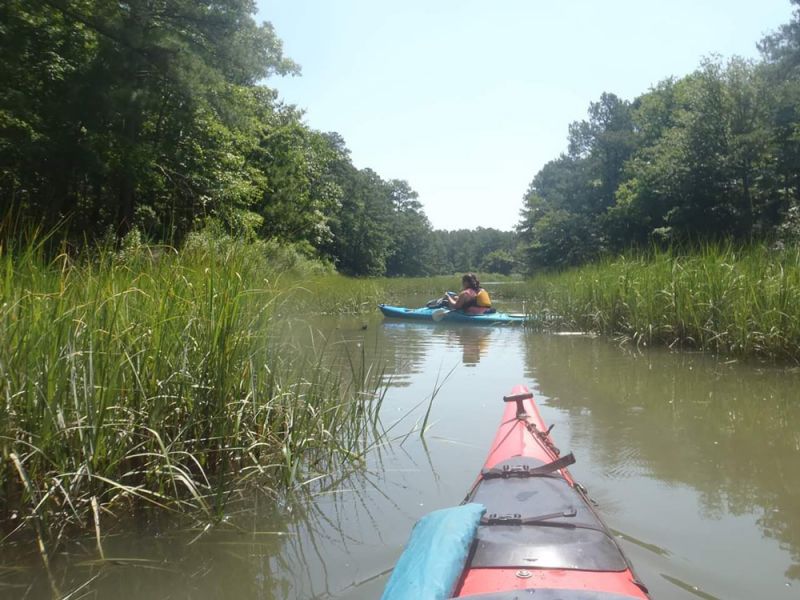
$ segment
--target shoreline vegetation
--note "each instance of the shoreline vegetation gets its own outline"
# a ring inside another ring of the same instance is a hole
[[[115,251],[90,252],[91,257],[47,256],[43,241],[0,247],[0,392],[0,445],[4,462],[0,475],[0,513],[5,544],[34,539],[48,573],[48,559],[61,544],[77,535],[94,534],[99,557],[106,528],[144,511],[187,517],[204,524],[221,522],[228,504],[253,484],[274,497],[361,465],[364,454],[382,439],[377,416],[385,389],[382,374],[364,357],[351,357],[349,371],[334,366],[323,348],[312,355],[293,346],[273,316],[291,308],[299,278],[326,271],[319,263],[303,262],[289,249],[200,235],[190,238],[182,250],[131,244]]]
[[[541,317],[542,326],[584,330],[619,338],[638,345],[658,345],[707,351],[738,357],[755,357],[800,363],[800,248],[769,248],[763,245],[740,248],[729,245],[708,245],[692,253],[664,250],[613,258],[555,274],[543,274],[528,280],[517,292],[524,296],[529,314]]]
[[[54,549],[74,535],[94,534],[101,558],[103,529],[144,509],[181,516],[206,524],[220,523],[230,502],[254,484],[276,498],[308,482],[359,467],[370,448],[385,441],[378,415],[386,388],[379,357],[359,357],[343,372],[320,350],[311,358],[293,345],[278,325],[284,317],[305,313],[372,313],[379,301],[438,294],[453,283],[453,276],[387,279],[350,279],[288,247],[257,241],[242,242],[210,231],[191,235],[181,250],[143,244],[134,236],[115,249],[88,251],[78,256],[46,251],[44,238],[0,247],[0,387],[4,400],[0,410],[0,444],[3,456],[0,508],[5,540],[35,539],[45,566]],[[534,328],[592,331],[641,345],[699,349],[740,357],[758,357],[797,362],[800,357],[800,248],[707,246],[693,253],[653,250],[528,279],[500,278],[520,285],[498,286],[493,295],[500,302],[524,303]]]

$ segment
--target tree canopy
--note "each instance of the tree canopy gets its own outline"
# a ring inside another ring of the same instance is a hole
[[[272,24],[256,22],[254,0],[127,0],[6,0],[0,7],[0,171],[0,212],[25,216],[46,229],[60,228],[70,240],[120,239],[133,229],[151,241],[180,244],[189,232],[209,225],[244,238],[273,240],[329,262],[343,273],[359,276],[410,276],[483,270],[500,272],[571,267],[608,253],[651,244],[686,244],[723,238],[741,241],[800,238],[800,0],[795,0],[792,20],[760,41],[761,61],[709,57],[687,77],[667,79],[630,101],[607,91],[589,105],[587,118],[569,125],[566,151],[539,169],[522,198],[520,220],[514,233],[488,229],[434,231],[411,184],[353,165],[345,140],[338,133],[316,131],[305,123],[302,111],[281,101],[269,84],[271,77],[297,75],[301,68],[285,55]]]
[[[590,261],[602,254],[650,244],[689,244],[709,240],[730,239],[742,242],[798,236],[791,224],[800,204],[800,111],[800,1],[792,0],[796,8],[792,21],[761,41],[762,61],[709,57],[690,76],[666,80],[629,102],[607,92],[589,106],[588,118],[569,126],[568,151],[540,169],[524,197],[518,228],[519,252],[528,269],[561,268]]]
[[[296,245],[353,275],[429,274],[432,229],[412,188],[406,181],[386,181],[371,170],[354,168],[344,141],[338,134],[317,132],[304,124],[302,111],[282,103],[266,84],[270,76],[299,74],[299,66],[283,55],[281,42],[270,23],[255,23],[253,0],[133,0],[123,3],[106,0],[10,0],[0,7],[0,147],[0,210],[22,214],[48,229],[65,226],[69,236],[79,240],[124,235],[134,227],[154,241],[178,244],[191,231],[213,220],[235,235],[265,238]]]

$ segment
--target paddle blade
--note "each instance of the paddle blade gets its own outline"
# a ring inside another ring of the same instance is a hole
[[[437,322],[441,321],[450,311],[450,310],[444,308],[440,308],[432,311],[432,319]]]

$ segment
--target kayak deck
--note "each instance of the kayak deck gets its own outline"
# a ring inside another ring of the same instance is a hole
[[[584,489],[574,482],[566,467],[576,462],[572,453],[562,455],[553,442],[529,390],[517,385],[505,399],[506,409],[483,468],[461,506],[430,513],[417,523],[384,591],[382,600],[470,598],[477,600],[516,600],[531,596],[541,600],[648,600],[647,589],[637,578],[616,540],[594,509]]]
[[[526,320],[525,315],[513,314],[498,312],[476,315],[472,315],[459,311],[428,307],[412,308],[380,304],[379,307],[384,316],[391,318],[424,321],[433,321],[467,323],[489,325],[512,324],[523,324]]]
[[[467,597],[475,595],[533,588],[545,599],[545,590],[560,590],[562,598],[607,598],[648,599],[646,589],[637,579],[616,541],[595,511],[582,488],[574,482],[566,467],[575,460],[571,453],[562,457],[553,443],[530,393],[524,386],[517,386],[506,399],[506,410],[483,469],[465,501],[484,504],[486,512],[477,531],[471,554],[453,597]]]

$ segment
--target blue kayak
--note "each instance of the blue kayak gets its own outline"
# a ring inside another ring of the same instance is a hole
[[[477,315],[470,315],[463,312],[441,308],[431,308],[427,307],[415,308],[410,308],[380,304],[379,308],[387,318],[407,319],[421,321],[438,321],[452,323],[467,323],[487,325],[516,324],[522,324],[527,320],[524,314],[511,314],[499,312]]]

